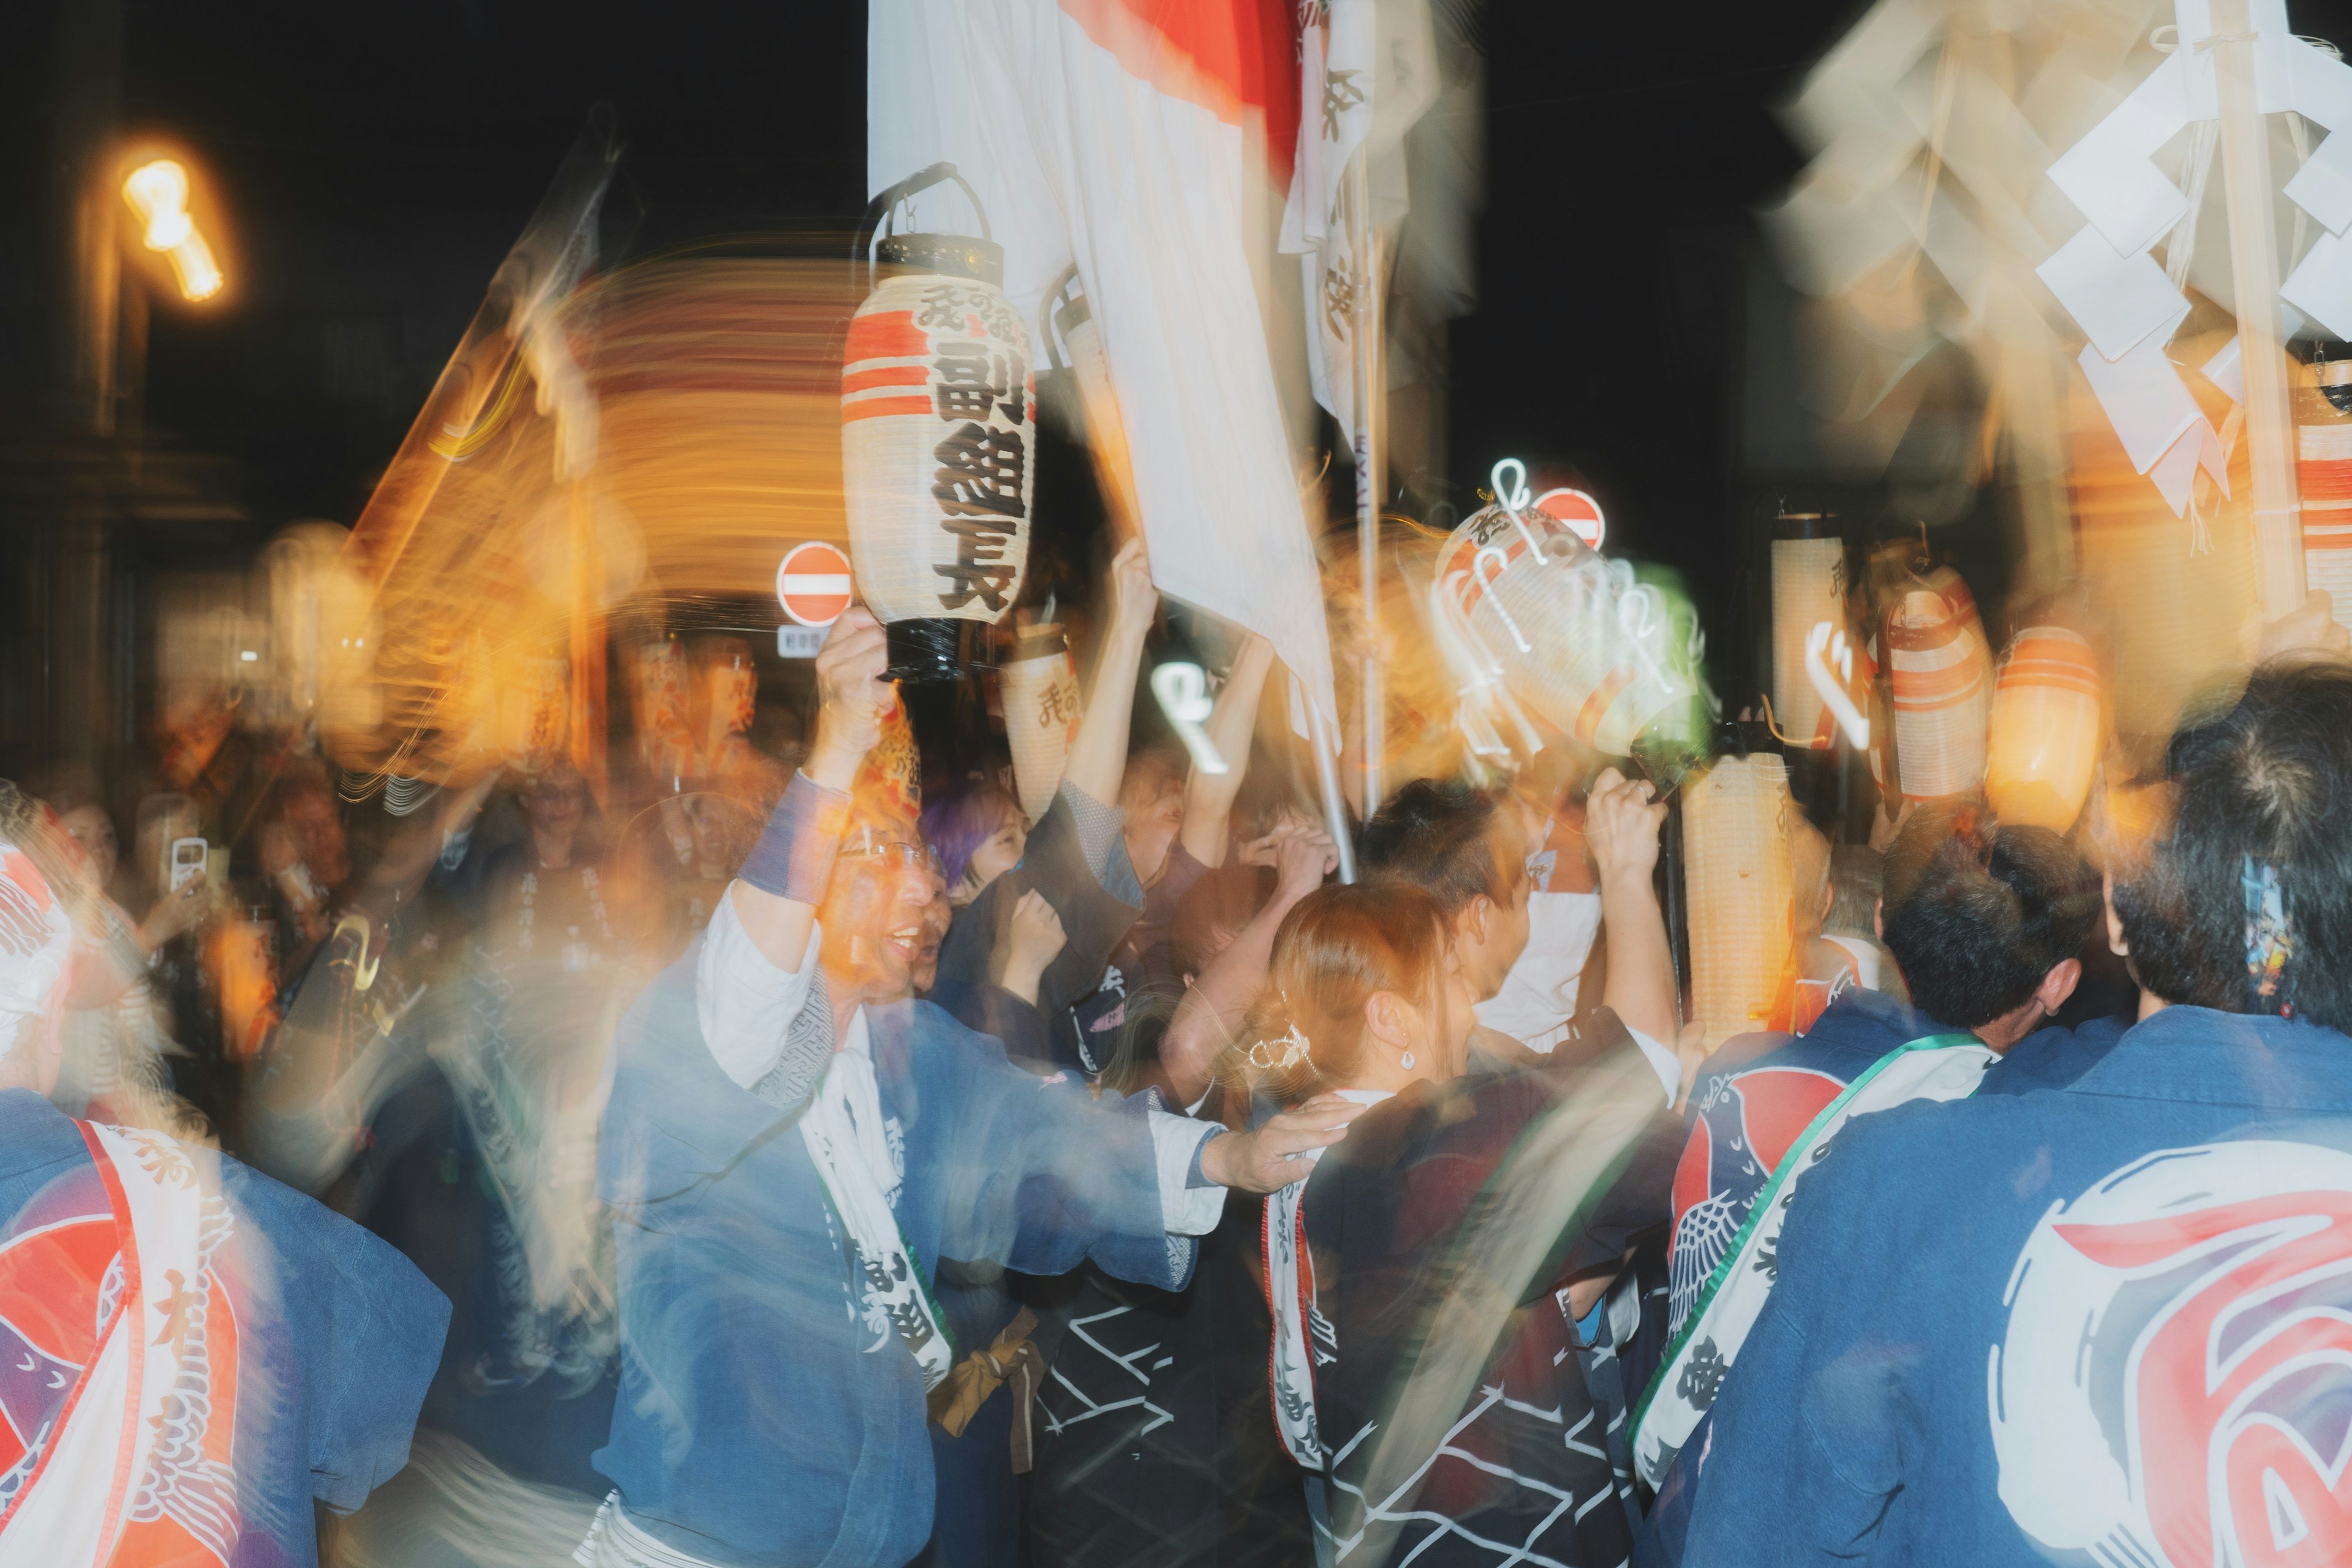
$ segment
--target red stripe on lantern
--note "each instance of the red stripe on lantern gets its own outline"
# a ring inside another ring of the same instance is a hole
[[[928,387],[930,371],[927,365],[916,363],[866,370],[851,370],[844,374],[842,388],[843,395],[886,386],[907,386]]]
[[[854,318],[845,342],[845,362],[853,364],[863,360],[885,358],[919,358],[928,355],[931,346],[928,333],[914,325],[912,310],[874,312]]]
[[[1915,708],[1938,703],[1943,699],[1969,692],[1980,683],[1981,672],[1972,660],[1962,659],[1939,668],[1920,670],[1898,666],[1891,672],[1890,686],[1896,705]]]
[[[927,395],[917,397],[872,397],[844,401],[842,417],[845,424],[877,417],[899,415],[924,415],[931,412],[931,398]]]
[[[2305,504],[2336,507],[2352,505],[2352,460],[2315,461],[2306,459],[2298,464],[2298,481]]]

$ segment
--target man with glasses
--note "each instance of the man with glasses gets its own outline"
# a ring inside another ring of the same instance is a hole
[[[699,942],[647,989],[621,1026],[598,1186],[614,1216],[624,1361],[610,1441],[593,1461],[615,1484],[579,1558],[592,1568],[817,1563],[846,1568],[898,1568],[924,1545],[934,1489],[924,1401],[961,1356],[932,1294],[941,1258],[1055,1275],[1089,1258],[1117,1276],[1176,1289],[1189,1278],[1196,1237],[1214,1227],[1226,1185],[1268,1193],[1304,1173],[1303,1152],[1336,1142],[1356,1107],[1318,1102],[1248,1134],[1170,1116],[1012,1066],[999,1046],[910,995],[936,945],[942,879],[911,821],[854,786],[891,703],[881,627],[857,608],[839,620],[816,663],[820,704],[815,742]]]

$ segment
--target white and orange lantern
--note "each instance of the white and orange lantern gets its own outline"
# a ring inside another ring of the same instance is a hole
[[[1902,795],[1910,799],[1934,799],[1969,793],[1983,783],[1992,681],[1990,655],[1972,595],[1958,573],[1946,566],[1926,574],[1906,573],[1888,594],[1883,626],[1883,650],[1889,677],[1895,750]]]
[[[1042,818],[1058,789],[1081,713],[1080,689],[1062,627],[1050,624],[1024,630],[1012,657],[999,670],[1004,720],[1018,797],[1024,812],[1034,824]]]
[[[1807,648],[1817,626],[1827,622],[1835,633],[1845,631],[1844,547],[1832,515],[1818,512],[1782,512],[1776,520],[1769,547],[1772,628],[1771,698],[1777,727],[1796,743],[1827,747],[1835,740],[1836,718],[1825,718],[1824,700],[1806,665]]]
[[[1702,1026],[1707,1051],[1739,1034],[1787,1026],[1795,970],[1791,835],[1794,812],[1785,761],[1776,754],[1719,757],[1704,773],[1685,781],[1684,818],[1693,1011]]]
[[[2004,824],[2037,826],[2063,833],[2072,827],[2086,799],[2103,745],[2102,689],[2096,658],[2087,639],[2068,627],[2042,624],[2020,631],[2002,663],[1991,705],[1985,781],[1988,804]]]
[[[2307,588],[2329,593],[2336,623],[2352,626],[2352,360],[2320,363],[2300,373],[2313,384],[2308,391],[2299,388],[2295,403],[2299,419],[2297,483],[2301,504],[2302,540]]]
[[[1497,502],[1465,520],[1441,551],[1430,596],[1443,639],[1474,679],[1494,679],[1510,697],[1588,747],[1608,755],[1629,756],[1651,724],[1691,701],[1696,689],[1671,656],[1677,631],[1662,595],[1634,581],[1630,563],[1607,561],[1587,546],[1570,523],[1528,503],[1523,473],[1515,487],[1502,477],[1518,463],[1509,458],[1496,468]]]
[[[874,289],[850,322],[841,396],[845,500],[856,580],[867,606],[887,625],[892,678],[919,680],[956,679],[959,621],[995,623],[1012,607],[1024,574],[1034,481],[1034,401],[1028,332],[1002,290],[1003,249],[985,237],[912,233],[882,237],[876,247],[879,261],[903,268]],[[876,198],[877,222],[920,188],[955,176],[952,166],[938,164]]]

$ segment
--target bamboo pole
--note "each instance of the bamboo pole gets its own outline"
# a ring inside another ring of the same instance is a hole
[[[1381,428],[1384,396],[1383,266],[1371,189],[1369,145],[1360,148],[1349,174],[1349,204],[1357,270],[1353,304],[1356,500],[1359,538],[1362,639],[1360,656],[1361,812],[1367,819],[1377,810],[1384,795],[1385,709],[1380,662],[1380,512],[1385,484],[1385,445]]]
[[[2273,193],[2266,130],[2259,111],[2254,74],[2254,35],[2250,26],[2247,0],[2212,0],[2213,37],[2206,42],[2214,58],[2220,114],[2220,142],[2226,188],[2235,311],[2245,381],[2257,591],[2263,617],[2273,620],[2301,606],[2305,591],[2292,417],[2278,306],[2279,268],[2273,218]]]

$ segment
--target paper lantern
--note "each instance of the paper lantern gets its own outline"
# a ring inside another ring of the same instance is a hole
[[[1431,599],[1475,658],[1499,678],[1512,695],[1581,743],[1605,754],[1628,757],[1649,727],[1691,702],[1696,689],[1666,656],[1673,630],[1662,595],[1634,580],[1629,563],[1607,561],[1587,547],[1565,522],[1532,507],[1515,511],[1498,503],[1471,516],[1454,531],[1440,552]]]
[[[1883,634],[1892,699],[1896,763],[1904,797],[1927,800],[1976,790],[1983,780],[1991,684],[1990,658],[1976,607],[1964,581],[1951,568],[1938,568],[1923,576],[1906,573],[1889,595]]]
[[[1785,762],[1780,756],[1760,753],[1743,758],[1726,755],[1685,785],[1684,828],[1693,1005],[1709,1052],[1734,1035],[1785,1026],[1794,973],[1791,844],[1792,805]]]
[[[1033,823],[1042,818],[1056,794],[1080,718],[1080,692],[1075,669],[1061,626],[1047,625],[1024,632],[1013,657],[998,672],[1006,729],[1021,808]]]
[[[1791,513],[1777,519],[1770,548],[1772,610],[1772,700],[1775,720],[1782,733],[1802,742],[1834,739],[1822,721],[1824,705],[1804,666],[1805,648],[1814,626],[1824,620],[1842,629],[1846,626],[1843,575],[1844,548],[1832,517],[1819,513]]]
[[[844,494],[856,574],[867,606],[887,625],[892,677],[917,680],[954,679],[959,621],[999,621],[1018,595],[1025,565],[1034,459],[1034,389],[1027,330],[1002,291],[1003,252],[986,238],[917,234],[880,240],[880,260],[908,268],[879,284],[859,308],[849,327],[842,383]],[[953,175],[943,164],[877,199],[882,211],[926,184]]]
[[[633,654],[635,739],[639,757],[649,776],[674,791],[684,788],[684,781],[695,773],[696,747],[688,714],[689,677],[684,651],[675,641],[641,644]]]
[[[499,690],[499,731],[500,748],[509,766],[527,775],[535,775],[550,767],[562,751],[569,732],[570,661],[556,658],[534,658],[521,661],[518,676]]]
[[[2001,667],[1990,710],[1985,783],[1988,802],[2003,823],[2042,826],[2062,833],[2072,827],[2084,803],[2102,746],[2101,685],[2095,657],[2086,639],[2070,628],[2043,625],[2020,631]]]
[[[2352,403],[2352,361],[2334,361],[2297,369],[2294,410],[2298,422],[2298,483],[2306,586],[2330,594],[2336,622],[2352,627],[2352,415],[2338,405],[2338,397]]]

